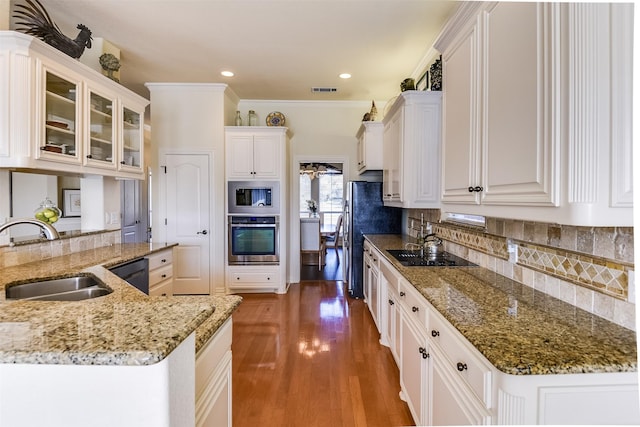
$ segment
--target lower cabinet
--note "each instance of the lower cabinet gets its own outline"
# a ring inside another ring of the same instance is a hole
[[[196,355],[195,395],[196,399],[196,427],[211,427],[232,426],[232,355],[231,351],[232,333],[232,321],[230,317],[210,340],[204,345]]]
[[[227,266],[226,277],[227,287],[230,292],[242,292],[246,293],[257,292],[278,292],[281,288],[281,269],[279,265],[272,266],[266,265],[258,266]]]
[[[369,243],[369,250],[378,261],[379,271],[369,275],[369,288],[366,301],[376,320],[376,324],[381,335],[381,344],[389,346],[400,371],[400,395],[407,403],[417,425],[484,425],[551,424],[555,425],[576,424],[640,424],[640,409],[638,405],[638,381],[636,372],[622,372],[548,375],[509,375],[498,370],[397,270],[385,258],[379,250]],[[363,259],[370,258],[366,252]]]
[[[432,405],[430,425],[487,425],[492,424],[492,417],[488,410],[481,405],[474,396],[470,395],[467,388],[456,376],[449,365],[447,359],[443,354],[432,348],[431,355],[433,369],[431,374],[432,386]]]
[[[417,425],[429,425],[429,395],[431,371],[429,362],[430,357],[425,330],[415,323],[410,314],[402,312],[400,316],[401,326],[401,359],[400,368],[401,393],[407,403]]]
[[[173,267],[172,263],[173,253],[173,249],[166,249],[147,256],[149,263],[149,296],[169,296],[173,295]]]

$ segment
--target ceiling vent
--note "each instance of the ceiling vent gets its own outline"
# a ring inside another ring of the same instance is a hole
[[[312,87],[312,92],[315,93],[332,93],[337,92],[337,88],[329,87]]]

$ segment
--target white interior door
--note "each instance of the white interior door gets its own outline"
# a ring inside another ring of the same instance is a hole
[[[205,154],[166,154],[166,212],[167,242],[177,242],[178,246],[174,250],[174,294],[210,294],[210,266],[211,236],[210,217],[210,183],[209,156]]]

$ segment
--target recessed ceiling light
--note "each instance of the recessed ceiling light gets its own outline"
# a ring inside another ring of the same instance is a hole
[[[222,75],[226,77],[233,77],[234,75],[234,73],[230,71],[222,71],[221,74]]]
[[[343,73],[338,76],[343,79],[348,79],[352,77],[351,74],[347,73]]]

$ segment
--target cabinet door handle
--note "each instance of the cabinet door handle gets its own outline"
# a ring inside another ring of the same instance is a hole
[[[120,161],[120,164],[124,165],[127,163],[124,161]]]
[[[473,187],[474,186],[469,186],[468,189],[469,192],[481,192],[483,191],[483,187],[479,186]]]
[[[405,295],[405,292],[402,291],[398,294],[402,297],[406,296]]]
[[[167,296],[167,294],[166,293],[162,293],[161,296]]]
[[[432,337],[436,337],[440,335],[439,333],[440,332],[436,330],[432,330],[431,333]]]
[[[412,313],[413,311],[415,313],[419,311],[419,308],[415,306],[412,306]]]
[[[162,263],[166,263],[168,261],[166,259],[162,259],[161,261]]]
[[[467,364],[460,362],[458,362],[456,366],[458,371],[463,372],[465,370],[467,370]]]
[[[161,276],[162,278],[166,278],[168,276],[166,274],[162,274]]]
[[[198,234],[207,235],[208,233],[208,231],[207,230],[203,230],[196,233]]]
[[[389,298],[389,303],[390,305],[394,305],[394,301],[390,299]]]

